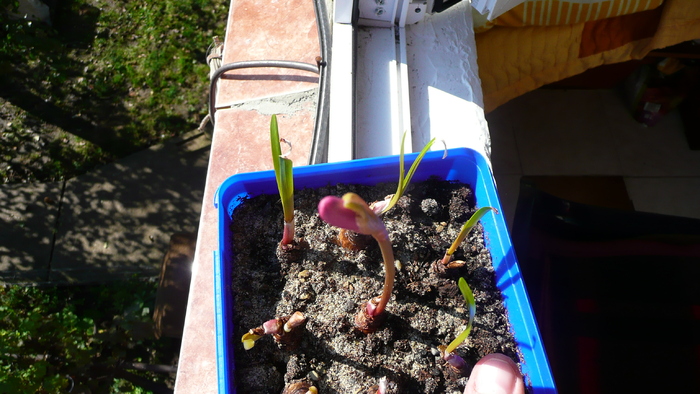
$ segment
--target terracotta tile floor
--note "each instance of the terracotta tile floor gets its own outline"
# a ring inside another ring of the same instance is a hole
[[[204,394],[217,392],[217,375],[215,337],[213,275],[213,251],[218,249],[218,232],[217,211],[213,206],[214,195],[219,185],[228,177],[237,173],[272,169],[269,157],[269,130],[270,114],[244,109],[221,109],[216,112],[216,122],[204,195],[192,275],[175,392]],[[252,0],[233,0],[230,12],[224,51],[224,63],[245,60],[291,60],[313,63],[320,53],[312,0],[284,0],[263,3]],[[226,79],[220,83],[217,105],[238,102],[307,90],[317,86],[318,76],[307,72],[291,70],[255,69],[245,71],[246,79]],[[278,117],[280,131],[295,147],[290,157],[298,166],[307,162],[315,115],[315,105],[312,100]],[[310,130],[293,134],[285,133],[284,130]]]
[[[295,61],[316,64],[316,57],[320,54],[315,16],[312,0],[284,0],[264,2],[253,0],[233,0],[231,7],[223,55],[223,63],[256,60],[280,60]],[[228,71],[220,82],[217,100],[217,107],[248,100],[307,90],[316,87],[319,76],[310,72],[291,69],[271,68],[258,68]]]

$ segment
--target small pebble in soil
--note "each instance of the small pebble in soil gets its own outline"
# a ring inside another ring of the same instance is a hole
[[[313,294],[310,292],[304,292],[299,295],[299,299],[304,300],[308,300],[312,298],[313,298]]]
[[[443,222],[441,222],[436,225],[435,230],[438,233],[442,233],[447,225],[447,223]]]
[[[304,271],[300,271],[297,275],[301,280],[307,279],[311,276],[311,272],[308,270],[302,270]]]
[[[427,198],[421,201],[421,208],[423,212],[427,215],[431,217],[438,215],[440,212],[440,207],[438,203],[435,199],[431,198]]]
[[[346,313],[348,313],[352,312],[355,308],[355,302],[351,300],[347,300],[344,305],[344,308],[343,308]]]

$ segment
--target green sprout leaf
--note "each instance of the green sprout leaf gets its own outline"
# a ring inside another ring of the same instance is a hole
[[[413,176],[424,156],[430,149],[437,139],[434,138],[429,141],[421,151],[412,164],[404,178],[405,167],[404,164],[404,145],[407,132],[404,132],[401,142],[399,159],[400,163],[400,171],[398,184],[396,192],[387,205],[382,209],[380,215],[391,209],[399,200],[407,188]]]
[[[462,227],[459,234],[446,253],[443,259],[443,263],[445,264],[450,263],[451,257],[459,246],[466,238],[469,232],[486,213],[492,210],[498,213],[496,209],[492,207],[483,207],[478,209]]]
[[[293,174],[293,165],[291,160],[286,158],[282,155],[276,114],[271,116],[270,134],[272,157],[276,180],[282,203],[284,218],[284,226],[283,237],[281,242],[284,246],[293,243],[294,233],[294,197]]]
[[[255,344],[256,343],[254,342],[263,337],[261,335],[257,335],[254,333],[250,332],[243,334],[241,341],[243,344],[245,350],[249,350],[253,348]]]
[[[466,329],[461,333],[449,344],[445,350],[446,354],[452,353],[458,346],[466,340],[472,328],[476,309],[475,299],[472,291],[463,277],[459,277],[458,286],[464,298],[469,310],[469,320]]]
[[[283,206],[284,216],[285,221],[290,222],[294,216],[294,202],[293,195],[294,191],[293,182],[293,165],[291,160],[282,156],[276,115],[272,115],[270,127],[271,145],[274,169],[278,188]]]

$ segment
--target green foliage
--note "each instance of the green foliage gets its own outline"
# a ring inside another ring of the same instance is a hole
[[[486,213],[493,210],[497,213],[499,212],[493,207],[483,207],[478,209],[462,227],[457,237],[451,246],[447,251],[445,256],[452,256],[455,252],[458,247],[466,238],[469,232]]]
[[[458,286],[464,298],[469,310],[469,320],[466,329],[461,333],[449,344],[445,350],[446,354],[452,353],[458,346],[466,340],[472,328],[476,310],[475,298],[471,289],[464,278],[460,277],[458,282]]]
[[[400,167],[399,179],[396,193],[392,197],[387,205],[382,209],[381,213],[384,213],[391,209],[399,200],[407,188],[414,174],[423,158],[432,146],[436,140],[435,138],[429,141],[421,151],[412,164],[407,174],[404,173],[405,169],[404,164],[404,146],[407,133],[405,131],[402,137],[399,157]]]
[[[0,314],[2,318],[0,329],[0,392],[38,392],[42,391],[57,392],[68,387],[68,379],[60,375],[50,366],[46,359],[37,359],[41,357],[52,357],[60,358],[63,365],[74,369],[77,362],[89,362],[89,356],[81,357],[79,344],[88,344],[87,332],[92,322],[88,319],[79,319],[71,308],[62,308],[56,294],[47,294],[36,288],[7,287],[0,289]],[[37,350],[35,354],[21,354],[25,349]]]
[[[285,222],[289,223],[293,221],[294,215],[294,197],[293,174],[293,165],[292,160],[282,157],[277,119],[276,115],[272,115],[270,126],[270,138],[273,164],[278,188],[280,195],[283,208]]]
[[[99,392],[133,392],[134,388],[129,382],[115,380],[109,375],[120,359],[158,362],[154,355],[159,346],[154,340],[140,339],[137,331],[150,322],[156,287],[155,283],[132,280],[132,281],[93,286],[59,287],[33,287],[11,286],[0,287],[0,393],[10,392],[65,393],[72,386]],[[154,380],[155,376],[143,375]]]
[[[17,0],[0,0],[0,9],[7,10],[9,10],[16,13],[19,6],[19,1]]]
[[[69,160],[61,160],[57,150],[51,151],[49,163],[34,164],[29,160],[22,160],[23,151],[28,149],[44,152],[42,144],[0,146],[0,175],[4,182],[38,181],[52,181],[82,173],[100,163],[138,151],[148,146],[195,129],[207,111],[208,78],[209,70],[205,57],[213,35],[223,35],[230,3],[225,1],[180,0],[113,2],[98,0],[78,0],[58,3],[52,10],[54,25],[20,19],[12,20],[0,12],[0,88],[0,108],[0,118],[13,123],[12,130],[4,129],[0,122],[0,131],[15,136],[40,137],[46,144],[57,141],[65,145],[75,143],[72,138],[62,141],[58,134],[62,132],[74,133],[90,146],[86,155]],[[89,130],[77,130],[92,123],[101,130],[93,134],[110,135],[99,141],[88,138]],[[0,0],[3,7],[16,5],[16,0]],[[19,160],[5,161],[5,155],[20,156]],[[40,109],[33,102],[40,103],[52,110]]]

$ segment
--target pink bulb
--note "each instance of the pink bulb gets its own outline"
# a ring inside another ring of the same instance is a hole
[[[343,199],[333,196],[326,196],[319,202],[318,209],[320,217],[330,225],[358,232],[359,228],[356,218],[356,213],[350,209],[345,208]]]
[[[269,335],[270,334],[281,334],[281,325],[277,319],[273,319],[263,323],[263,325],[264,333]]]
[[[449,354],[448,354],[443,357],[446,362],[453,368],[457,370],[464,370],[467,368],[467,364],[465,360],[461,357],[455,354],[451,353]]]
[[[376,304],[370,300],[366,303],[366,311],[369,316],[375,316],[377,307],[377,304]]]

